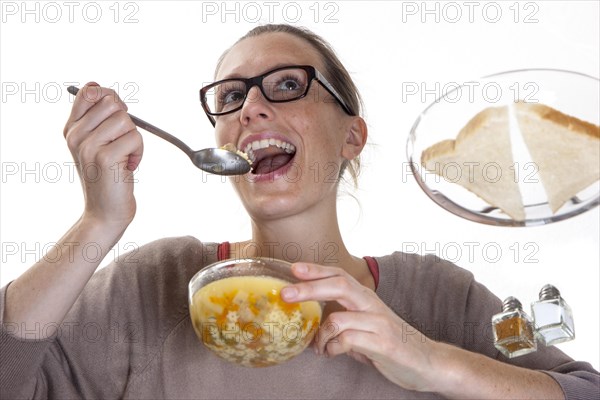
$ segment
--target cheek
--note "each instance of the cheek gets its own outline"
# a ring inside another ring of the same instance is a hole
[[[334,117],[326,113],[317,105],[310,107],[304,115],[294,115],[294,125],[298,128],[299,132],[303,137],[306,143],[312,146],[325,146],[330,149],[338,143],[341,137],[340,123],[339,125]]]
[[[338,125],[330,123],[332,121],[322,120],[320,121],[313,121],[313,123],[305,125],[305,132],[307,145],[310,146],[311,150],[323,155],[321,156],[330,160],[336,159],[340,157],[343,137],[342,131]]]
[[[217,123],[215,130],[215,140],[217,147],[221,147],[228,143],[235,143],[235,135],[233,129],[228,129],[222,124]]]

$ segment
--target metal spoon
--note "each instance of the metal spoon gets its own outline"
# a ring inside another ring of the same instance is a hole
[[[183,151],[190,158],[194,165],[206,172],[219,175],[242,175],[250,171],[251,167],[250,162],[238,154],[234,152],[219,148],[210,148],[194,151],[182,141],[161,129],[133,115],[128,114],[135,125],[171,143]],[[68,86],[67,91],[75,96],[80,89],[74,86]]]

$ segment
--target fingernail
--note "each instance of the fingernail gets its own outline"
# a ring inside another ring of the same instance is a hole
[[[302,274],[306,273],[308,271],[308,267],[304,264],[295,264],[294,267],[294,269],[298,272]]]
[[[281,290],[281,294],[284,299],[291,299],[295,298],[298,294],[298,290],[295,287],[291,286],[290,287],[286,287]]]

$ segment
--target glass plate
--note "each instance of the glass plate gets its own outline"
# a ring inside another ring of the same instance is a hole
[[[543,225],[573,217],[599,205],[600,182],[597,181],[574,196],[554,214],[551,210],[537,173],[536,164],[532,162],[528,152],[519,152],[517,147],[513,152],[515,181],[518,181],[524,206],[525,220],[516,220],[485,201],[459,184],[448,181],[421,166],[421,153],[434,144],[446,139],[456,139],[459,132],[476,114],[487,108],[514,104],[516,101],[545,104],[563,113],[600,126],[600,79],[574,72],[550,69],[529,69],[509,71],[492,75],[477,81],[445,86],[442,96],[424,110],[414,123],[407,144],[407,153],[413,175],[420,186],[433,201],[446,210],[471,221],[498,226],[530,226]],[[589,167],[600,169],[600,159]],[[516,144],[519,138],[511,133],[511,140]],[[479,172],[475,169],[471,172],[476,179]],[[521,142],[521,150],[526,147]]]

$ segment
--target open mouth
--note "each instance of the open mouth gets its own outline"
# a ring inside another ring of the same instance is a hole
[[[293,144],[277,139],[272,138],[254,141],[246,145],[244,151],[248,156],[252,162],[252,168],[251,173],[257,175],[265,175],[271,173],[284,167],[290,163],[296,154],[296,149]]]

